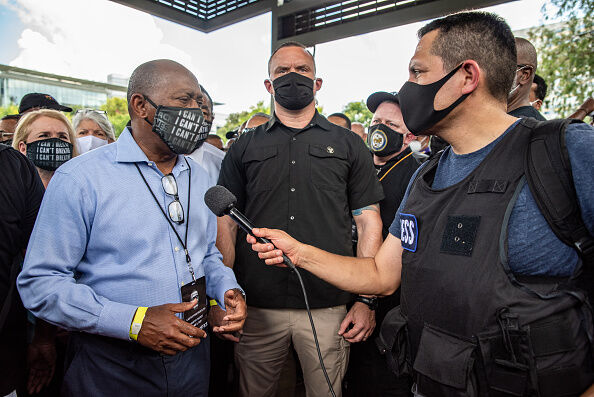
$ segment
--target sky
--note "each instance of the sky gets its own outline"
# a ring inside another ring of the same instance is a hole
[[[180,62],[194,73],[216,101],[225,105],[215,107],[216,125],[222,125],[228,113],[246,110],[259,101],[270,101],[263,82],[267,77],[267,62],[270,52],[271,17],[268,13],[208,34],[199,32],[107,0],[0,0],[0,34],[3,39],[3,45],[0,51],[0,63],[45,72],[105,82],[108,74],[130,75],[136,66],[151,59],[166,58]],[[327,114],[340,111],[346,103],[365,99],[374,91],[397,91],[408,77],[407,67],[417,42],[416,31],[425,23],[416,23],[317,45],[315,49],[317,75],[323,79],[323,86],[316,98]],[[519,0],[485,9],[499,14],[506,19],[513,31],[543,24],[541,9],[546,0]]]

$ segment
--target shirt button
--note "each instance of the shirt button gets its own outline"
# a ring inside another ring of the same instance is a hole
[[[152,162],[148,162],[148,166],[153,166],[153,163]]]
[[[291,164],[295,164],[296,163],[294,159],[293,161],[292,159]]]
[[[294,137],[291,139],[294,141],[296,141],[296,138]]]
[[[174,248],[176,252],[177,252],[181,249],[177,246]]]
[[[296,218],[294,216],[290,216],[290,220],[294,220]]]
[[[295,188],[291,188],[290,190],[291,192],[295,192]]]

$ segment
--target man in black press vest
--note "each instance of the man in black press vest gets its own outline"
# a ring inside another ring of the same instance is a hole
[[[562,243],[549,227],[526,183],[524,167],[528,146],[537,122],[531,119],[517,119],[506,114],[507,97],[517,68],[514,36],[505,21],[492,13],[466,12],[435,20],[419,30],[420,39],[409,67],[409,79],[398,93],[404,121],[413,134],[438,135],[452,146],[422,166],[411,181],[386,240],[374,258],[348,258],[330,254],[299,242],[280,230],[256,229],[254,234],[269,238],[278,249],[269,244],[256,244],[253,237],[247,239],[268,265],[282,264],[281,249],[296,265],[345,290],[368,294],[390,294],[401,284],[401,306],[390,313],[383,324],[378,344],[396,374],[412,373],[415,384],[412,388],[416,396],[576,396],[594,390],[592,310],[586,304],[586,294],[574,285],[583,265],[575,249]],[[574,122],[565,128],[565,141],[582,218],[591,236],[594,230],[594,176],[591,171],[594,157],[590,149],[594,143],[594,128]],[[546,122],[538,128],[551,128],[557,124]]]
[[[408,144],[416,138],[406,127],[403,120],[397,93],[380,91],[369,96],[366,102],[369,110],[373,113],[368,136],[368,145],[371,151],[378,178],[384,190],[385,197],[380,203],[380,215],[382,219],[382,238],[385,239],[389,233],[389,228],[406,191],[410,179],[419,166]],[[379,326],[367,341],[352,346],[346,380],[346,389],[348,396],[368,397],[410,396],[410,377],[406,376],[398,378],[391,376],[385,364],[385,360],[380,354],[374,342],[379,332]],[[377,299],[377,306],[375,310],[377,324],[381,324],[387,312],[400,304],[400,291],[398,290],[391,295]]]

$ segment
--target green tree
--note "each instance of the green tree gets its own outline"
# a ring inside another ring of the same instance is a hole
[[[549,89],[544,106],[561,116],[567,116],[583,103],[586,98],[593,95],[594,85],[594,17],[594,0],[550,0],[543,7],[542,11],[546,24],[534,29],[529,33],[530,39],[537,49],[539,60],[537,73],[543,77],[548,85]],[[550,24],[554,21],[560,21],[560,23]]]
[[[253,115],[257,113],[263,113],[270,114],[270,107],[264,105],[264,101],[259,101],[256,105],[250,106],[249,110],[235,113],[232,113],[228,115],[223,126],[218,128],[216,132],[223,140],[226,140],[225,134],[239,127],[242,123],[246,121]]]
[[[370,124],[373,115],[368,109],[364,101],[363,100],[356,102],[350,102],[343,107],[343,113],[349,117],[352,122],[359,122],[366,126]]]
[[[117,97],[108,98],[105,104],[101,106],[101,110],[106,111],[108,119],[114,127],[116,138],[119,136],[130,119],[128,112],[127,101],[125,98]]]

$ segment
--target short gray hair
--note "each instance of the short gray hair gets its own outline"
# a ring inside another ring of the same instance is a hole
[[[72,121],[75,133],[79,125],[83,120],[88,119],[96,123],[99,127],[106,135],[109,139],[114,141],[116,140],[113,126],[105,115],[96,111],[92,109],[86,109],[77,112],[74,117]]]

